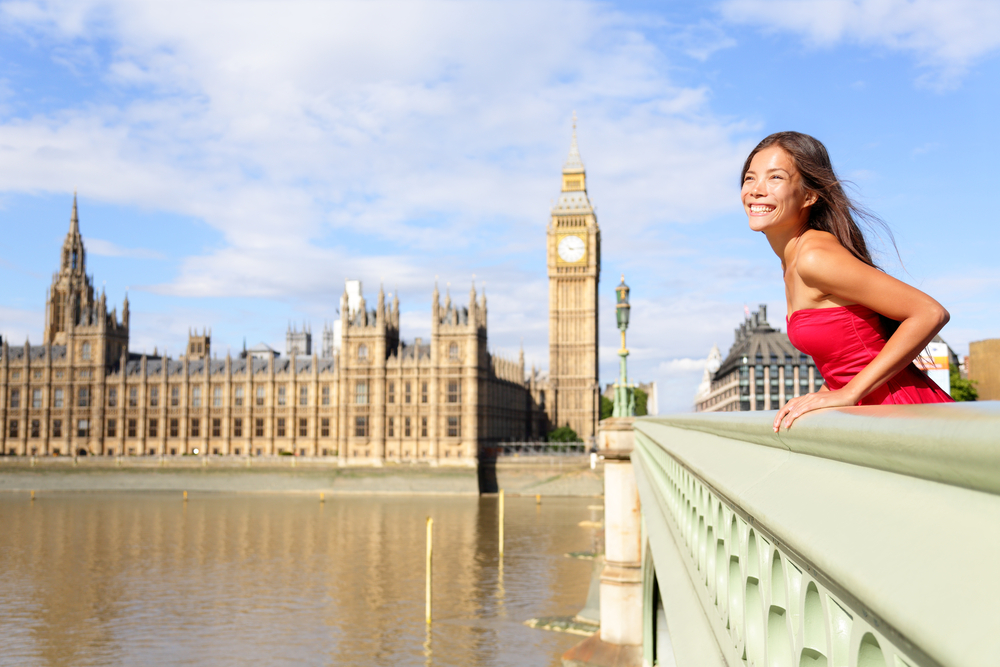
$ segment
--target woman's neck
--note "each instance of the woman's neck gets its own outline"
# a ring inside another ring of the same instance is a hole
[[[793,260],[795,249],[802,235],[809,229],[807,220],[803,220],[796,226],[770,230],[766,231],[765,234],[772,249],[781,261],[782,270],[785,271],[788,264]]]

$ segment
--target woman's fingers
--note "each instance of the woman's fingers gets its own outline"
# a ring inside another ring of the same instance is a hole
[[[792,399],[790,399],[783,407],[779,409],[774,421],[773,428],[774,432],[778,432],[782,426],[787,430],[795,420],[803,414],[807,412],[826,407],[827,397],[819,393],[812,393]],[[824,392],[826,395],[830,392]]]
[[[779,409],[775,417],[773,424],[773,428],[774,432],[778,432],[783,422],[792,412],[796,407],[805,397],[801,397],[789,400],[786,404]],[[786,422],[786,429],[788,424]]]
[[[782,426],[787,430],[797,418],[808,412],[824,408],[850,406],[855,404],[854,399],[841,390],[834,391],[815,392],[789,400],[786,405],[779,409],[774,421],[774,432],[778,432]]]
[[[787,429],[794,420],[800,413],[803,404],[808,396],[790,400],[785,406],[780,409],[774,424],[774,431],[778,432],[782,426]]]
[[[808,406],[804,407],[798,407],[788,412],[784,421],[784,427],[787,431],[796,418],[805,412],[816,409],[816,407]]]

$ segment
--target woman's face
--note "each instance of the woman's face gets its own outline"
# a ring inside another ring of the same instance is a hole
[[[797,228],[808,220],[810,206],[816,202],[817,196],[805,189],[799,172],[791,156],[780,146],[774,145],[761,150],[752,158],[749,168],[744,176],[741,194],[743,206],[748,216],[750,228],[754,231],[766,232],[789,226]]]

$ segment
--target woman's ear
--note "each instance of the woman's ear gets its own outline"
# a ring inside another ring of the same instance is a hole
[[[818,196],[816,192],[809,190],[811,191],[807,191],[804,204],[806,206],[811,206],[815,204],[818,200]]]

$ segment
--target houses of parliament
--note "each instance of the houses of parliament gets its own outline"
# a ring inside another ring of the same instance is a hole
[[[371,308],[360,292],[342,295],[335,345],[325,337],[320,355],[291,344],[286,357],[271,352],[213,358],[210,333],[192,331],[184,354],[175,359],[129,351],[130,311],[126,295],[120,314],[95,287],[86,270],[86,252],[74,195],[70,224],[46,300],[42,345],[13,345],[4,337],[0,353],[0,452],[5,455],[268,456],[283,454],[336,457],[342,465],[379,465],[388,462],[470,465],[498,441],[542,440],[552,427],[568,425],[587,442],[594,438],[599,414],[597,291],[600,271],[600,230],[586,190],[586,173],[578,150],[575,128],[564,170],[560,195],[552,210],[546,236],[549,285],[549,372],[526,371],[523,351],[517,360],[500,358],[487,350],[487,296],[471,287],[467,302],[442,301],[436,285],[432,297],[430,339],[406,342],[401,338],[399,300],[380,290]]]

